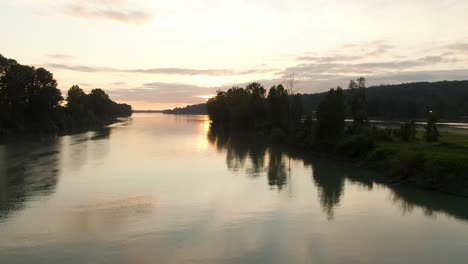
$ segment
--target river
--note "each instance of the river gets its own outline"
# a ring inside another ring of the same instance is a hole
[[[393,263],[468,263],[468,199],[404,186],[386,187],[384,177],[373,172],[287,150],[279,146],[267,146],[254,137],[211,130],[206,116],[181,116],[158,114],[135,114],[129,118],[100,131],[64,136],[48,141],[19,140],[0,146],[0,263],[138,263]]]

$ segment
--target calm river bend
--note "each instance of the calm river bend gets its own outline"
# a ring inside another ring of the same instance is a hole
[[[276,146],[268,146],[251,137],[212,131],[206,116],[180,116],[157,114],[136,114],[131,118],[101,131],[65,136],[46,142],[20,140],[0,146],[0,263],[113,263],[344,263],[468,263],[468,199],[404,186],[390,187],[380,183],[386,179],[372,172],[291,152]]]

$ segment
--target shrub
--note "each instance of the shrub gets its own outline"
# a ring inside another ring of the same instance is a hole
[[[438,141],[438,139],[440,136],[440,134],[437,127],[437,118],[435,114],[431,113],[429,116],[427,123],[427,124],[425,127],[425,137],[427,142],[433,142]]]
[[[384,129],[376,127],[372,127],[372,138],[373,136],[374,140],[381,141],[391,141],[393,140],[392,135],[392,129],[390,128],[384,128]]]
[[[425,158],[422,152],[407,150],[403,150],[399,152],[395,156],[391,161],[394,174],[398,174],[403,177],[413,176],[419,172],[424,171],[425,162]]]
[[[365,133],[356,135],[345,138],[337,147],[336,150],[339,153],[344,154],[349,157],[358,157],[363,155],[367,153],[374,148],[374,141],[372,135]]]
[[[414,140],[416,135],[416,130],[415,123],[414,121],[410,121],[401,125],[400,130],[400,134],[399,134],[402,140],[407,141],[412,141]]]

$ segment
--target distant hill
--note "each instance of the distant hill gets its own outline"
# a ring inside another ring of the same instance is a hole
[[[189,105],[185,106],[187,107],[179,108],[179,107],[169,110],[163,110],[162,112],[166,114],[178,114],[197,115],[206,115],[207,113],[206,108],[206,104],[202,103],[203,104]]]
[[[463,81],[452,81],[424,82],[406,83],[394,85],[381,85],[368,87],[366,91],[368,106],[368,114],[371,119],[393,120],[424,119],[427,117],[427,113],[431,110],[438,114],[440,118],[448,120],[466,120],[468,116],[468,80]],[[315,111],[321,99],[326,93],[326,92],[311,94],[303,94],[302,99],[305,113],[310,114]],[[164,110],[163,112],[169,114],[206,114],[206,104],[198,104],[170,110]],[[347,91],[346,86],[344,91],[346,96]]]
[[[407,83],[395,85],[383,85],[370,87],[366,89],[368,114],[371,119],[425,119],[429,111],[434,111],[442,119],[456,120],[465,119],[468,115],[468,81],[441,81],[439,82],[425,82]],[[304,112],[311,113],[317,108],[318,104],[325,93],[318,93],[316,94],[304,94],[303,97]],[[346,88],[344,91],[346,96],[347,91]]]
[[[133,113],[161,113],[165,110],[133,110]]]

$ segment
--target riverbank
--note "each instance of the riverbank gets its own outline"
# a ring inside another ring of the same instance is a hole
[[[359,167],[369,168],[386,176],[387,180],[383,182],[389,185],[399,185],[403,184],[445,193],[468,197],[468,136],[444,131],[438,142],[427,142],[424,138],[424,132],[419,132],[414,140],[410,142],[404,141],[400,138],[392,135],[384,138],[381,134],[385,133],[383,129],[373,128],[374,133],[364,136],[346,136],[341,143],[329,148],[318,145],[303,138],[284,136],[278,137],[276,129],[267,132],[263,132],[240,129],[212,126],[209,133],[216,134],[242,134],[248,138],[246,135],[256,134],[256,141],[264,140],[268,146],[281,145],[305,156],[311,156],[333,160]]]
[[[468,197],[468,136],[445,131],[438,142],[427,142],[424,138],[424,133],[418,132],[414,140],[409,142],[395,136],[389,135],[382,138],[383,129],[374,128],[374,133],[366,135],[349,136],[344,138],[336,147],[327,149],[319,146],[309,145],[304,141],[285,140],[284,143],[307,151],[312,154],[351,162],[357,166],[370,168],[384,174],[389,177],[389,184],[410,184],[423,188]]]
[[[443,132],[439,142],[426,142],[423,138],[423,133],[418,133],[415,140],[410,143],[394,137],[391,141],[377,141],[373,149],[360,158],[365,165],[372,167],[389,175],[394,182],[408,182],[426,188],[459,195],[468,196],[468,135]]]
[[[16,142],[24,140],[32,140],[30,139],[45,141],[59,137],[63,136],[72,135],[93,131],[96,132],[101,132],[105,130],[110,126],[123,122],[131,117],[118,117],[94,123],[90,123],[86,125],[74,126],[70,126],[65,129],[45,132],[39,132],[25,131],[21,133],[10,133],[0,134],[0,145],[5,143]]]

